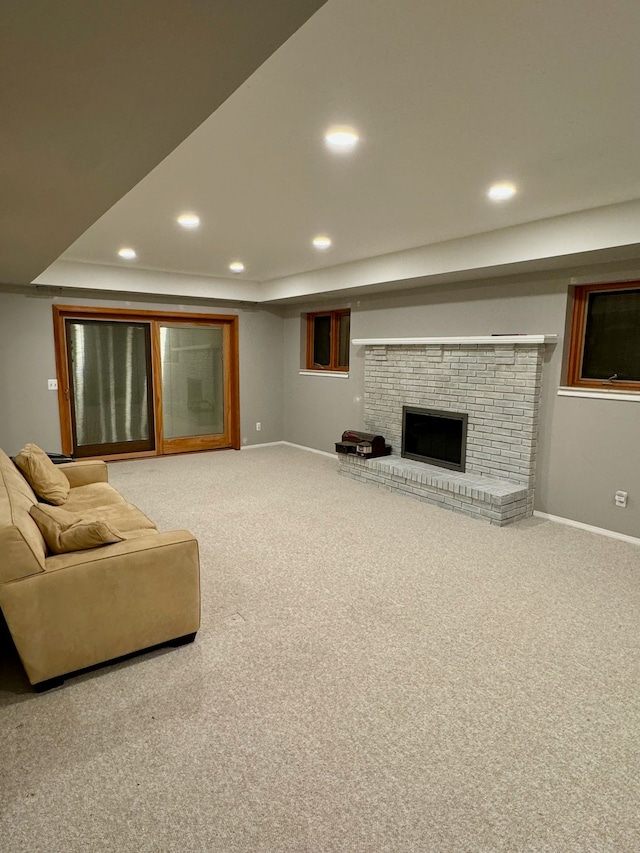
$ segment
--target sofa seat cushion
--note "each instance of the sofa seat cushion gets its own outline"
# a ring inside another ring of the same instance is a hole
[[[15,459],[15,463],[37,496],[42,500],[54,505],[61,505],[66,502],[70,489],[70,484],[65,474],[56,467],[44,451],[35,444],[29,443],[23,447]]]
[[[82,516],[89,520],[102,520],[123,534],[137,530],[156,530],[156,526],[146,515],[133,505],[124,501],[120,504],[114,504],[82,510]]]
[[[50,552],[54,554],[61,554],[94,548],[123,541],[121,533],[103,520],[91,520],[62,508],[43,504],[32,505],[30,512],[42,534]]]
[[[142,529],[138,529],[125,531],[121,531],[122,535],[125,540],[142,538],[151,535],[159,535],[159,531],[155,528],[144,528]]]
[[[71,489],[64,508],[72,512],[79,512],[83,513],[87,510],[110,505],[127,504],[126,500],[110,485],[104,482],[98,482],[82,486]]]
[[[104,482],[98,482],[71,489],[69,496],[65,505],[65,509],[80,514],[85,518],[91,520],[101,520],[114,527],[121,533],[136,530],[156,530],[156,525],[141,510],[126,501],[112,486]]]

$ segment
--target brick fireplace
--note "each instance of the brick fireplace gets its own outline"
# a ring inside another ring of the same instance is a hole
[[[536,450],[543,352],[545,344],[555,340],[553,334],[456,338],[373,339],[352,341],[365,347],[365,430],[383,435],[393,448],[392,456],[376,459],[363,459],[353,456],[339,455],[339,469],[342,474],[406,494],[502,526],[533,514]],[[419,407],[466,414],[468,418],[465,472],[455,471],[401,457],[403,406]]]

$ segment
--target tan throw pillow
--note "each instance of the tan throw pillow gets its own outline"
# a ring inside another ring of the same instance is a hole
[[[79,515],[60,508],[44,504],[36,504],[31,507],[30,513],[41,532],[50,552],[54,554],[59,554],[88,549],[123,541],[124,537],[121,533],[105,522],[86,520]]]
[[[61,505],[66,501],[70,490],[70,484],[64,472],[54,465],[45,452],[35,444],[26,444],[15,458],[15,463],[37,496],[42,500],[55,505]]]

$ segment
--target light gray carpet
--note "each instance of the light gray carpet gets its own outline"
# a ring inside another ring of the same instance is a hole
[[[1,785],[0,848],[4,851],[157,851],[364,852],[547,851],[608,853],[640,850],[640,727],[639,722],[640,548],[534,518],[502,529],[339,477],[332,459],[281,446],[238,453],[231,451],[111,464],[111,482],[164,528],[186,527],[201,539],[204,623],[194,646],[154,653],[79,677],[47,695],[32,695],[12,652],[5,651],[0,671]]]

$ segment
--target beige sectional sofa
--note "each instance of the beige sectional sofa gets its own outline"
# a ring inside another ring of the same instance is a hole
[[[39,691],[63,682],[64,676],[85,668],[162,644],[178,645],[193,640],[200,624],[199,561],[197,540],[187,531],[159,532],[153,522],[109,485],[106,464],[100,461],[79,461],[56,466],[67,477],[70,487],[62,509],[81,516],[84,521],[105,521],[120,541],[98,547],[55,554],[50,551],[32,513],[39,499],[11,459],[0,449],[0,607],[31,684]],[[46,515],[48,505],[39,503]]]

